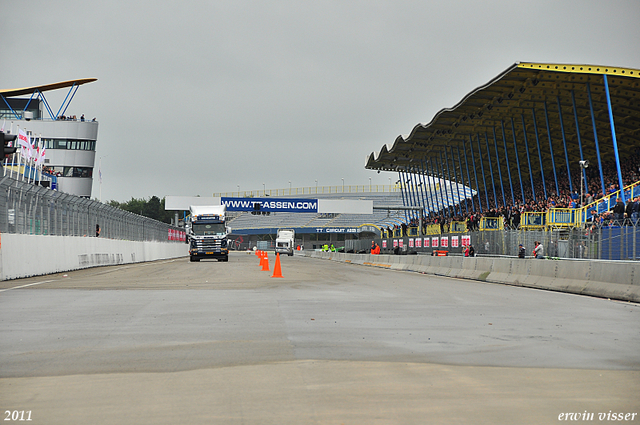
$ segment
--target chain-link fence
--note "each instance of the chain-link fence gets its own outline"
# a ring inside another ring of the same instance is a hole
[[[184,241],[183,230],[155,220],[141,216],[92,200],[51,190],[32,184],[22,182],[4,176],[0,181],[0,232],[39,235],[78,236],[96,236],[98,225],[100,230],[99,236],[105,238],[139,241]]]

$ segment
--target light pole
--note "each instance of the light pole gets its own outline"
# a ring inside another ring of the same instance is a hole
[[[317,195],[318,191],[318,181],[319,180],[315,179],[316,193]]]
[[[370,191],[371,192],[372,185],[371,181],[371,177],[369,177],[369,181]]]
[[[344,178],[342,178],[342,193],[344,193]]]
[[[582,160],[578,162],[582,171],[581,174],[581,180],[580,178],[581,184],[580,203],[580,207],[583,207],[583,191],[584,173],[584,169],[586,169],[587,168],[589,164],[588,160]]]
[[[291,181],[289,181],[290,190],[289,195],[291,195]]]
[[[263,184],[263,196],[266,196],[266,187],[264,181]]]
[[[240,197],[240,185],[237,185],[237,189],[238,197]]]
[[[101,193],[102,182],[101,163],[103,157],[101,156],[99,160],[99,187],[100,201],[102,204],[102,191]],[[104,157],[106,157],[105,155]]]

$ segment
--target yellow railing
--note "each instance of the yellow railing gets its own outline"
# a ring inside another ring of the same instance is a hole
[[[504,220],[502,216],[498,217],[482,217],[479,224],[479,230],[483,231],[504,230]]]
[[[439,224],[433,224],[426,226],[425,233],[428,235],[437,235],[441,233],[441,229]]]
[[[449,232],[452,233],[463,233],[467,232],[467,225],[466,221],[453,221],[450,226],[450,228]]]
[[[546,225],[546,212],[524,212],[521,217],[520,228],[524,230],[544,230]]]
[[[608,210],[614,207],[615,201],[621,192],[617,191],[597,200],[578,209],[576,214],[575,221],[576,227],[584,224],[590,217],[588,212],[595,209],[598,212],[603,212],[597,210]],[[632,198],[640,197],[640,180],[623,188],[624,192],[629,191]]]
[[[556,208],[548,210],[546,217],[546,224],[548,228],[567,228],[576,226],[576,220],[577,210],[568,208]]]

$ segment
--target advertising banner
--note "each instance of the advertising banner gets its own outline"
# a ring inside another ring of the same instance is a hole
[[[439,237],[432,237],[432,246],[433,248],[437,248],[439,245]]]
[[[462,246],[465,247],[471,245],[471,236],[469,235],[462,235]]]
[[[458,248],[459,246],[459,236],[452,236],[451,239],[451,247],[454,248]]]
[[[385,239],[386,240],[382,240],[382,248],[387,248],[387,240]]]
[[[278,212],[292,212],[296,213],[309,212],[318,213],[318,199],[290,198],[245,198],[221,197],[221,203],[226,206],[227,211],[255,211]]]
[[[393,241],[393,246],[394,248],[398,247],[398,241],[399,240],[395,239]]]
[[[449,238],[448,236],[444,236],[442,237],[441,238],[441,247],[445,248],[448,247]]]
[[[424,246],[425,248],[429,248],[430,246],[430,238],[426,237],[425,239],[424,237]]]
[[[422,238],[416,238],[415,241],[415,245],[417,248],[421,248],[422,242]]]
[[[408,243],[409,243],[409,247],[412,247],[410,248],[414,247],[414,240],[413,238],[409,238]]]

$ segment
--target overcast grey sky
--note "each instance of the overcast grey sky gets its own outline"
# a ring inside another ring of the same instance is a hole
[[[98,118],[99,128],[93,198],[99,195],[97,167],[102,156],[103,201],[169,195],[202,195],[226,191],[273,189],[316,185],[345,185],[386,184],[397,175],[364,170],[365,157],[402,134],[408,134],[416,124],[429,122],[440,109],[455,105],[464,95],[487,82],[517,61],[527,62],[592,64],[640,68],[640,4],[639,0],[419,1],[242,1],[14,1],[2,0],[0,11],[0,87],[16,88],[82,78],[95,78],[99,81],[80,87],[67,113]],[[58,108],[67,90],[46,93],[47,99]]]

